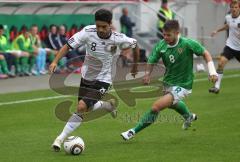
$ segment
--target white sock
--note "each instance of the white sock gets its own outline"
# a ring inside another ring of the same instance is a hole
[[[57,139],[61,139],[59,140],[64,141],[65,138],[77,128],[79,127],[82,121],[82,119],[79,115],[75,114],[73,114],[69,119],[64,128],[62,132],[57,138]]]
[[[99,101],[95,104],[94,105],[92,109],[92,111],[99,110],[100,109],[104,109],[108,111],[111,111],[112,109],[112,104],[111,106],[110,102],[103,101]]]
[[[222,81],[223,75],[224,74],[218,74],[218,79],[216,83],[215,84],[215,88],[220,89],[221,79]]]

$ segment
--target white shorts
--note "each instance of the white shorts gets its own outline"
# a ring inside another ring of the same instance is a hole
[[[188,96],[188,95],[192,93],[192,90],[188,90],[184,88],[177,86],[164,86],[163,89],[164,94],[171,93],[173,97],[174,101],[173,99],[173,105],[177,103],[181,100]]]
[[[16,56],[21,56],[22,52],[19,50],[7,50],[6,52],[12,53],[16,53],[18,55]]]

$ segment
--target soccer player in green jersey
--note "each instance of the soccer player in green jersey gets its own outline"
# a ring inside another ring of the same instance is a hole
[[[197,118],[196,114],[190,112],[183,100],[188,95],[192,92],[192,86],[194,77],[193,72],[193,54],[203,56],[208,65],[209,75],[209,81],[216,82],[217,78],[217,74],[210,53],[201,45],[198,42],[191,39],[180,36],[179,31],[179,24],[177,20],[168,20],[165,24],[163,30],[164,39],[157,43],[148,59],[148,62],[143,82],[148,85],[150,82],[150,76],[154,66],[158,62],[161,57],[164,65],[165,65],[166,69],[163,80],[164,87],[163,89],[164,95],[155,101],[152,105],[151,109],[146,112],[135,127],[125,132],[120,133],[124,140],[130,140],[134,135],[150,125],[155,121],[160,111],[164,110],[166,108],[170,108],[181,114],[184,119],[183,128],[184,130],[188,129],[191,125],[192,121],[196,120]]]

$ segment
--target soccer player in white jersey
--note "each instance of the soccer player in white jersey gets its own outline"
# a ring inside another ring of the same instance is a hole
[[[54,60],[51,64],[49,68],[50,72],[54,72],[57,66],[58,61],[67,53],[69,49],[76,48],[84,44],[86,47],[86,54],[84,63],[82,69],[82,75],[80,87],[79,89],[78,104],[76,111],[70,118],[66,124],[63,130],[57,137],[53,143],[52,148],[56,151],[60,151],[63,142],[65,138],[77,128],[79,127],[83,119],[83,114],[86,112],[104,109],[111,113],[112,117],[116,117],[115,101],[110,99],[110,102],[102,101],[100,100],[107,91],[111,85],[112,81],[112,71],[113,57],[118,54],[117,49],[122,49],[133,48],[134,62],[131,72],[134,77],[137,72],[137,62],[139,55],[139,49],[136,43],[137,43],[135,39],[127,37],[126,35],[119,33],[111,31],[112,14],[109,10],[101,9],[95,13],[95,21],[96,25],[91,25],[87,26],[79,32],[74,35],[69,39],[67,44],[62,47]]]
[[[218,62],[218,66],[217,70],[218,76],[218,80],[213,87],[209,89],[209,92],[212,93],[218,94],[220,90],[220,87],[221,81],[223,77],[223,71],[224,67],[229,60],[235,57],[240,63],[240,5],[238,1],[239,0],[233,0],[230,4],[230,9],[231,13],[232,14],[226,15],[225,20],[226,18],[226,22],[223,27],[220,28],[212,32],[211,36],[215,36],[217,33],[222,31],[229,30],[229,36],[226,42],[226,44]]]

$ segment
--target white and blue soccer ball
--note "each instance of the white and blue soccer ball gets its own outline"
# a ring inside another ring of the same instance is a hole
[[[85,147],[85,146],[84,142],[82,138],[77,136],[71,136],[67,138],[64,142],[64,149],[67,154],[78,155],[79,155],[84,151]]]

